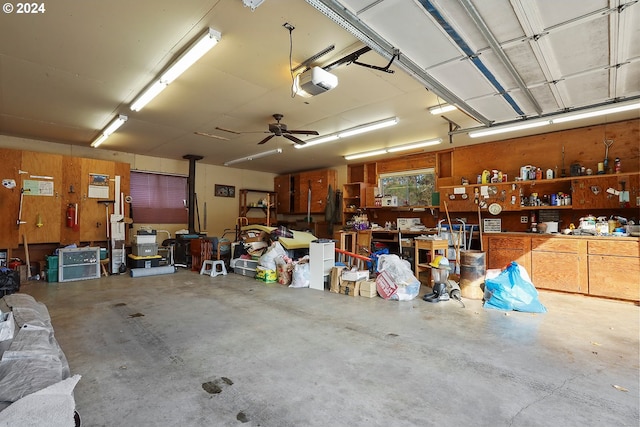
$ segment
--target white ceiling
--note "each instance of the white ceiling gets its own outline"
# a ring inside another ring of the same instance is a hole
[[[345,0],[266,0],[253,11],[240,0],[192,0],[185,2],[162,0],[58,0],[44,3],[46,10],[38,14],[1,13],[0,21],[0,134],[87,146],[117,114],[128,114],[129,120],[99,148],[176,159],[190,153],[205,157],[201,162],[220,165],[226,161],[280,147],[283,154],[237,164],[233,167],[281,173],[346,164],[343,155],[437,137],[444,140],[434,151],[488,140],[470,140],[463,130],[522,120],[640,96],[640,4],[630,0]],[[338,88],[311,98],[291,97],[290,35],[283,23],[293,24],[291,62],[294,67],[331,45],[335,48],[310,64],[325,67],[367,45],[374,50],[360,56],[357,61],[378,67],[386,66],[395,50],[400,53],[390,68],[393,74],[351,63],[330,69],[339,79]],[[323,135],[384,118],[399,117],[398,126],[296,151],[289,140],[279,136],[258,147],[264,133],[234,134],[217,130],[216,126],[239,131],[266,131],[274,113],[281,113],[289,129],[312,129]],[[129,103],[208,26],[222,33],[222,41],[141,111],[131,112]],[[638,109],[625,114],[564,124],[564,128],[637,117]],[[448,101],[456,103],[462,110],[433,117],[427,108]],[[359,31],[348,31],[326,15],[343,18]],[[449,140],[449,119],[459,128]],[[229,140],[198,136],[194,132],[211,133]]]

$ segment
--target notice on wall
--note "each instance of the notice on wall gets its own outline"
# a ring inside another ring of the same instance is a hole
[[[109,199],[109,175],[90,173],[89,178],[88,198],[92,198]]]
[[[26,180],[24,180],[23,183],[24,195],[41,196],[54,196],[54,185],[53,181]]]

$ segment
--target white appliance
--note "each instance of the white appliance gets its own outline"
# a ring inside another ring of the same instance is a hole
[[[335,88],[338,84],[338,80],[337,76],[330,73],[319,67],[312,67],[312,68],[302,73],[298,77],[298,87],[309,95],[312,96],[320,94]]]

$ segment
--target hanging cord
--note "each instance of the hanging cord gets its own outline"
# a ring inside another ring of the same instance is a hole
[[[295,77],[293,72],[292,59],[292,49],[293,45],[292,36],[292,31],[296,28],[288,23],[282,24],[289,32],[289,66],[290,74],[292,82],[291,91],[291,98],[295,98],[296,94],[295,86]]]

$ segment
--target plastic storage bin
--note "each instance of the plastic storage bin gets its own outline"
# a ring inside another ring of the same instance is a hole
[[[155,242],[151,244],[140,244],[132,246],[132,251],[133,255],[138,256],[157,256],[158,246]]]

